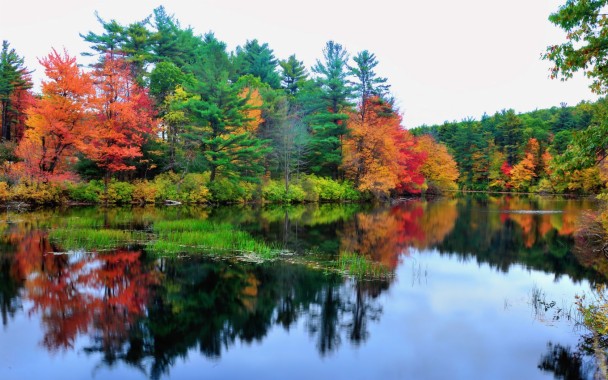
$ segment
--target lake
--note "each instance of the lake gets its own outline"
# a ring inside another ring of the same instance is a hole
[[[383,208],[357,204],[278,207],[220,207],[80,208],[3,213],[0,219],[0,379],[233,379],[237,378],[462,379],[591,379],[603,376],[589,332],[583,327],[574,302],[577,295],[590,294],[596,285],[606,283],[608,259],[574,235],[581,218],[598,206],[592,201],[542,197],[478,197],[411,200]],[[382,270],[379,276],[344,275],[339,258],[349,252],[365,256]],[[248,252],[257,249],[270,251],[272,259],[262,260]],[[180,226],[197,224],[196,236]]]

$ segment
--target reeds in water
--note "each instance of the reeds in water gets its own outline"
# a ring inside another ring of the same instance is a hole
[[[341,252],[337,262],[337,266],[340,271],[354,276],[358,278],[381,278],[390,276],[391,273],[389,268],[382,264],[374,261],[367,257],[353,252]]]

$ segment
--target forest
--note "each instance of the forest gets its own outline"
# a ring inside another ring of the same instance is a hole
[[[379,59],[367,49],[352,55],[340,43],[328,40],[315,64],[308,69],[295,54],[280,60],[268,44],[252,38],[232,51],[211,32],[199,36],[160,6],[145,19],[126,25],[97,16],[101,32],[90,31],[80,35],[91,49],[81,53],[94,63],[84,66],[75,53],[52,49],[46,57],[39,57],[45,76],[36,94],[31,73],[20,54],[4,40],[0,54],[0,108],[2,112],[0,155],[0,201],[16,200],[39,204],[67,202],[150,203],[172,200],[189,203],[357,201],[390,198],[411,194],[466,190],[586,194],[603,192],[605,185],[606,100],[521,113],[508,109],[483,117],[406,130],[402,125],[402,116],[392,97],[388,80],[375,72]],[[565,63],[558,47],[549,47],[545,58],[556,63],[553,76],[568,75],[573,66]],[[604,88],[594,82],[598,94]]]

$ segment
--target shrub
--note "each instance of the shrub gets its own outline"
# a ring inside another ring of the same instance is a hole
[[[210,197],[210,192],[207,186],[209,182],[210,174],[207,172],[203,173],[190,173],[185,176],[179,187],[179,200],[189,203],[206,203]]]
[[[129,183],[113,180],[107,185],[107,190],[102,193],[99,198],[100,202],[114,204],[125,204],[132,203],[134,185]]]
[[[103,184],[100,181],[94,180],[87,183],[72,183],[67,186],[68,199],[78,202],[98,203],[100,194],[102,194],[104,190]]]
[[[22,180],[20,183],[13,187],[13,199],[35,204],[57,204],[61,202],[64,197],[65,188],[62,184],[54,183],[45,183],[27,180]]]
[[[302,187],[296,184],[291,184],[288,191],[286,193],[284,183],[278,181],[270,180],[262,189],[263,199],[268,202],[275,203],[300,203],[304,201],[306,197],[306,194]]]
[[[11,198],[11,194],[9,190],[9,187],[7,183],[3,181],[0,181],[0,202],[4,203],[10,200]]]
[[[253,199],[257,186],[256,184],[244,182],[233,182],[227,179],[223,178],[209,183],[208,187],[211,194],[211,200],[218,203],[242,203],[250,201]]]
[[[311,175],[305,177],[302,181],[301,187],[305,193],[305,197],[307,201],[333,202],[342,201],[357,201],[361,199],[361,193],[355,189],[349,181],[340,182],[327,178]]]
[[[177,200],[178,198],[177,184],[180,180],[180,176],[173,172],[166,172],[168,173],[163,173],[155,177],[154,181],[153,181],[156,188],[156,193],[155,198],[156,202],[163,202],[166,200]]]
[[[156,200],[157,190],[156,184],[154,182],[150,182],[146,180],[136,180],[133,184],[132,201],[138,203],[142,204],[151,203],[155,203]]]

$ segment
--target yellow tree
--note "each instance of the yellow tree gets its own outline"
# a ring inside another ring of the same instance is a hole
[[[517,191],[527,191],[537,176],[536,172],[537,168],[540,163],[540,149],[538,141],[534,138],[530,138],[526,146],[524,158],[512,168],[510,175],[510,183],[513,189]]]
[[[444,145],[436,142],[431,135],[424,135],[418,138],[416,149],[418,152],[426,154],[427,157],[420,168],[420,171],[425,179],[425,186],[430,192],[439,193],[446,190],[456,190],[458,187],[456,183],[459,176],[459,172],[455,161]]]

